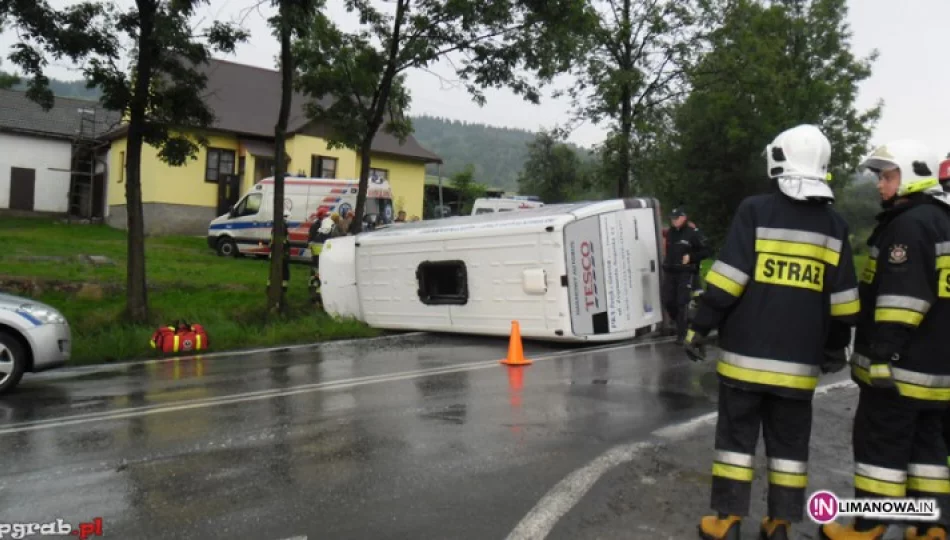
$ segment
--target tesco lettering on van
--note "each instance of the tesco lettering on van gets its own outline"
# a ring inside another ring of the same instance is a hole
[[[583,271],[584,293],[585,303],[588,313],[593,305],[593,307],[599,308],[599,303],[597,293],[596,272],[595,261],[593,255],[594,248],[590,240],[586,240],[581,243],[581,264]]]

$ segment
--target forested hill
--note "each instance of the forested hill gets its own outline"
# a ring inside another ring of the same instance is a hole
[[[528,144],[535,138],[535,133],[527,130],[497,127],[423,115],[413,117],[414,137],[425,147],[442,157],[444,162],[440,170],[443,176],[448,177],[465,169],[468,164],[472,164],[475,170],[474,181],[512,191],[517,191],[517,178],[526,159]],[[65,81],[52,79],[50,85],[56,96],[95,100],[99,97],[99,89],[86,89],[84,81]],[[430,164],[428,174],[437,175],[437,167]],[[25,84],[21,83],[14,89],[25,90]]]

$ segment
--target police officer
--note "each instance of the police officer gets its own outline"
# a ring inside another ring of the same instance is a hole
[[[950,401],[950,340],[945,339],[950,320],[950,209],[938,179],[939,156],[919,141],[899,140],[877,147],[860,166],[877,174],[883,209],[868,242],[870,253],[860,287],[862,309],[855,338],[855,351],[851,359],[852,377],[861,389],[853,426],[855,497],[937,499],[942,514],[939,521],[907,528],[904,539],[946,539],[950,515],[950,471],[947,466],[947,449],[941,433],[941,419]],[[888,525],[880,520],[859,517],[846,527],[833,522],[820,528],[822,539],[881,539]]]
[[[696,285],[700,262],[710,254],[705,238],[694,224],[688,222],[688,217],[682,209],[676,208],[670,213],[671,225],[666,236],[666,258],[663,265],[664,270],[663,293],[664,307],[676,325],[677,343],[681,343],[686,331],[686,313],[692,292]]]
[[[833,208],[834,195],[827,182],[831,143],[815,125],[800,125],[783,132],[766,149],[768,174],[775,182],[778,192],[748,197],[738,206],[719,257],[706,276],[707,290],[697,299],[698,308],[692,317],[684,345],[691,360],[704,360],[706,335],[717,328],[722,355],[716,367],[719,377],[719,413],[716,427],[711,506],[718,514],[703,517],[698,530],[702,539],[739,539],[741,519],[748,514],[754,469],[753,462],[761,425],[768,459],[768,516],[760,523],[761,539],[789,539],[791,523],[803,520],[812,416],[812,398],[821,372],[835,372],[846,367],[845,353],[859,309],[857,283],[846,223]]]

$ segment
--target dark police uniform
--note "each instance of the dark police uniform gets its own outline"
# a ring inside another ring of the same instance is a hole
[[[678,338],[682,339],[685,335],[687,326],[687,307],[691,299],[691,295],[697,284],[700,262],[711,255],[704,236],[695,226],[687,222],[679,229],[671,226],[668,230],[666,241],[666,257],[663,265],[664,271],[663,291],[662,292],[664,307],[676,324]],[[686,214],[674,209],[672,216],[677,217]],[[683,256],[689,254],[689,264],[682,264]]]

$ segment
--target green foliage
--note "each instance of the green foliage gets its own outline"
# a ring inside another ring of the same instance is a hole
[[[634,171],[635,154],[650,151],[656,109],[685,95],[688,90],[684,74],[700,49],[701,24],[705,21],[702,1],[696,0],[592,0],[595,16],[592,26],[574,29],[583,39],[586,51],[571,69],[577,82],[564,93],[572,98],[575,121],[588,121],[605,125],[612,134],[602,153],[616,194],[622,198],[643,187]]]
[[[0,72],[0,89],[15,89],[21,82],[20,78],[16,75]]]
[[[485,197],[487,191],[485,186],[475,181],[474,167],[468,165],[464,170],[452,176],[451,179],[452,184],[459,194],[459,215],[467,215],[471,214],[473,205],[477,198]]]
[[[689,75],[694,90],[684,104],[675,110],[675,133],[662,146],[659,159],[667,172],[657,187],[665,202],[684,205],[698,217],[710,238],[721,241],[736,206],[745,197],[769,188],[765,167],[764,148],[779,132],[805,122],[820,126],[832,143],[833,186],[840,188],[849,180],[881,111],[881,104],[863,112],[855,108],[858,84],[869,76],[875,53],[866,59],[857,59],[850,51],[850,31],[846,22],[846,0],[774,0],[770,2],[736,0],[725,14],[723,25],[709,36],[712,49]]]
[[[594,165],[583,159],[574,149],[558,140],[554,133],[543,131],[528,146],[528,156],[523,169],[518,178],[519,192],[524,194],[537,195],[546,203],[556,203],[572,201],[588,197],[594,189],[593,182],[595,175]]]

